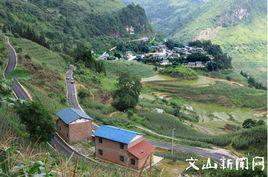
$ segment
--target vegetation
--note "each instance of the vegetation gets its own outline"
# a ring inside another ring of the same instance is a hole
[[[264,86],[267,85],[266,41],[267,37],[266,28],[267,24],[266,15],[266,0],[261,0],[257,2],[253,2],[250,0],[229,0],[223,1],[219,0],[209,1],[190,1],[186,0],[182,1],[166,0],[159,0],[157,3],[153,0],[124,0],[127,1],[139,3],[145,9],[147,14],[156,30],[156,31],[161,32],[164,36],[184,42],[191,41],[195,39],[206,40],[212,40],[213,43],[221,45],[224,52],[227,52],[233,58],[232,65],[237,72],[243,71],[247,72],[259,82],[263,84]],[[241,9],[245,9],[244,14],[237,14]]]
[[[265,99],[267,95],[265,91],[253,89],[252,88],[235,86],[227,84],[222,82],[218,82],[215,84],[203,87],[197,87],[186,85],[179,86],[175,83],[171,81],[169,82],[154,81],[146,84],[155,91],[166,93],[171,97],[180,98],[191,101],[195,101],[199,102],[208,103],[218,104],[226,106],[232,106],[232,105],[240,107],[257,108],[266,108],[266,103]]]
[[[265,125],[265,122],[262,120],[260,120],[256,121],[258,120],[247,119],[243,122],[242,127],[245,128],[253,128],[253,127]]]
[[[253,88],[266,90],[268,89],[264,86],[263,85],[263,84],[256,81],[253,77],[248,75],[248,74],[243,72],[242,70],[240,73],[240,74],[247,79],[248,83],[250,87],[255,87]]]
[[[97,61],[97,60],[93,58],[91,49],[88,48],[84,46],[78,46],[75,52],[75,56],[76,60],[74,61],[78,62],[80,61],[84,62],[85,66],[90,69],[98,73],[106,73],[104,65],[105,64],[101,61]]]
[[[118,110],[121,111],[125,111],[129,109],[133,109],[138,103],[141,90],[142,86],[140,82],[140,79],[129,75],[124,73],[121,73],[119,77],[118,86],[117,90],[114,92],[113,97],[113,101],[112,105]]]
[[[148,53],[150,49],[149,48],[149,42],[139,41],[131,41],[127,42],[123,41],[119,41],[117,44],[117,46],[116,51],[122,53],[129,51],[131,51],[137,53]]]
[[[21,103],[17,103],[15,107],[15,109],[20,118],[22,123],[25,124],[26,128],[30,135],[31,139],[36,140],[41,142],[45,142],[51,140],[54,135],[55,131],[55,126],[53,121],[52,118],[49,113],[40,103],[36,102],[25,102]]]
[[[111,1],[102,5],[98,2],[91,0],[87,2],[79,2],[55,0],[56,1],[43,1],[39,0],[35,1],[18,1],[14,0],[10,1],[5,0],[0,3],[1,12],[0,13],[1,28],[5,33],[10,32],[20,37],[26,38],[53,50],[63,51],[69,54],[81,43],[83,43],[87,46],[91,47],[95,50],[100,50],[107,49],[113,45],[116,41],[117,37],[124,38],[131,38],[131,35],[127,32],[126,27],[133,27],[135,31],[135,36],[141,34],[150,34],[152,30],[149,24],[144,11],[140,6],[136,5],[123,6],[119,1]]]
[[[171,67],[166,67],[162,70],[160,70],[161,75],[162,74],[169,75],[172,77],[175,77],[180,79],[184,79],[193,80],[198,78],[197,75],[197,73],[195,71],[184,65],[177,65],[179,66]]]
[[[263,140],[267,139],[267,130],[265,126],[261,126],[257,127],[242,131],[241,133],[236,135],[232,140],[232,146],[237,149],[243,149],[256,148],[259,150],[259,154],[264,155],[266,154],[267,146],[266,142]]]
[[[165,42],[165,46],[166,44],[167,48],[172,49],[175,47],[184,47],[184,45],[178,42],[171,39],[169,39]]]
[[[229,69],[232,68],[232,63],[231,65],[232,58],[222,51],[220,45],[212,44],[211,41],[200,41],[196,40],[198,41],[189,42],[189,46],[201,47],[211,55],[212,55],[214,59],[208,63],[207,68],[210,71],[225,69]],[[202,57],[202,58],[205,56],[194,56],[199,58]],[[208,60],[208,58],[204,59],[207,60]]]
[[[130,75],[142,78],[146,77],[150,77],[156,75],[156,73],[153,69],[153,66],[148,65],[136,62],[124,61],[124,60],[122,61],[104,61],[104,65],[106,70],[107,75],[109,76],[113,75],[117,76],[121,73],[127,73]]]
[[[192,54],[187,57],[187,61],[192,62],[200,61],[205,63],[209,61],[210,61],[210,59],[207,55],[200,53],[196,53]]]

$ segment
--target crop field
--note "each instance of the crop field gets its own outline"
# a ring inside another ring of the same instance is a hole
[[[229,107],[233,106],[253,108],[257,108],[261,109],[266,108],[266,99],[267,95],[264,90],[259,90],[251,88],[232,85],[226,83],[220,82],[216,82],[215,84],[202,87],[196,87],[189,85],[177,85],[175,81],[170,82],[162,81],[156,81],[152,82],[145,83],[146,87],[151,88],[154,92],[159,93],[165,93],[169,95],[169,97],[174,97],[181,98],[185,99],[189,101],[194,101],[206,103],[214,103],[225,106],[229,106]]]
[[[107,74],[118,75],[118,74],[123,72],[128,73],[134,76],[141,77],[139,78],[150,77],[156,75],[156,73],[153,69],[153,66],[148,65],[132,61],[105,61],[105,66],[107,73]]]
[[[64,73],[65,73],[68,67],[68,63],[60,54],[53,52],[50,50],[26,39],[18,38],[13,38],[12,37],[11,42],[15,47],[17,51],[17,53],[19,53],[23,56],[28,55],[33,63],[57,72]]]

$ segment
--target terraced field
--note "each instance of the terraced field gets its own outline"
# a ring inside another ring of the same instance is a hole
[[[250,118],[255,119],[260,119],[265,120],[266,110],[266,99],[267,95],[265,91],[250,88],[243,84],[227,80],[207,77],[203,76],[199,76],[199,79],[195,81],[182,81],[160,76],[143,79],[144,87],[143,97],[153,99],[153,97],[159,98],[172,99],[176,98],[185,100],[185,104],[192,108],[194,113],[198,115],[200,121],[196,123],[190,123],[191,127],[201,132],[213,135],[225,133],[229,131],[227,126],[231,125],[233,129],[236,126],[240,127],[243,121]]]
[[[24,55],[28,55],[33,63],[38,64],[44,67],[57,72],[63,73],[67,70],[68,66],[67,62],[62,56],[57,53],[53,52],[52,51],[41,46],[26,39],[18,38],[11,38],[12,45],[13,44],[16,48],[18,53],[25,56],[22,56],[22,58],[26,56]]]

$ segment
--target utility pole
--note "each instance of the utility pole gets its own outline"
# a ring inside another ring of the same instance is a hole
[[[173,128],[172,131],[172,143],[171,147],[172,145],[171,150],[171,154],[173,157],[174,153],[174,138],[175,128]]]

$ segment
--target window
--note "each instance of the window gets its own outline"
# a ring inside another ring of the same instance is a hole
[[[103,143],[103,139],[99,137],[99,143]]]
[[[101,155],[102,157],[103,153],[103,150],[99,149],[98,151],[99,155]]]
[[[131,159],[131,165],[135,165],[135,159]]]
[[[123,162],[124,162],[124,157],[122,156],[120,156],[120,161]]]
[[[120,149],[124,149],[124,144],[122,143],[120,143]]]

